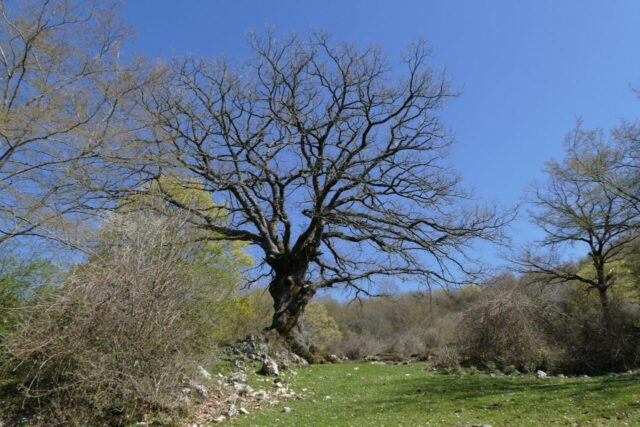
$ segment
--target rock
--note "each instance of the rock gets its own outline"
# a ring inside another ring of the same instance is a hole
[[[237,371],[226,377],[225,376],[225,381],[228,383],[246,383],[247,379],[247,375],[246,373],[241,371]]]
[[[558,374],[557,377],[560,378],[565,378],[567,377],[563,374]]]
[[[266,400],[268,397],[268,393],[264,390],[258,390],[252,395],[255,397],[260,400]]]
[[[245,368],[245,366],[244,359],[236,359],[234,362],[234,366],[238,369],[244,370]]]
[[[203,398],[207,399],[209,397],[209,393],[207,387],[204,385],[200,383],[196,382],[191,382],[191,386],[197,393],[197,394]]]
[[[235,404],[231,404],[227,412],[227,416],[232,417],[236,416],[238,413],[238,409]]]
[[[191,399],[190,397],[192,390],[191,388],[184,387],[186,388],[182,388],[180,394],[178,398],[178,401],[186,404],[191,404]],[[1,424],[0,427],[2,427]]]
[[[221,415],[216,417],[211,420],[215,423],[221,423],[225,421],[226,421],[227,417],[223,415]]]
[[[536,377],[539,378],[545,378],[547,377],[547,373],[541,370],[538,370],[536,373]]]
[[[332,363],[339,363],[340,361],[339,357],[338,356],[334,354],[330,354],[328,357],[328,360]]]
[[[259,373],[263,375],[273,376],[277,376],[279,375],[279,371],[278,364],[272,359],[268,357],[266,357],[260,370]]]
[[[234,383],[234,388],[238,393],[242,395],[249,394],[253,393],[253,388],[247,384],[241,383]]]
[[[284,413],[288,413],[292,412],[292,408],[288,407],[284,407],[282,411]]]
[[[606,376],[611,377],[617,377],[618,375],[617,373],[611,372]]]
[[[249,413],[249,411],[243,407],[240,407],[238,410],[238,412],[244,415],[248,415]]]
[[[583,375],[582,378],[590,378],[590,376],[588,375]]]
[[[293,353],[290,358],[292,362],[292,363],[304,366],[308,365],[309,363],[307,360],[298,355],[294,353]]]
[[[197,368],[198,374],[208,380],[212,378],[211,374],[204,368],[202,366],[198,365]]]

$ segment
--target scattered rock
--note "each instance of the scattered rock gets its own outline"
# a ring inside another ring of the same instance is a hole
[[[246,373],[241,371],[237,371],[228,376],[224,378],[227,383],[246,383],[247,381],[247,375]]]
[[[235,360],[234,361],[234,366],[238,369],[244,370],[245,368],[245,364],[244,359],[240,358]]]
[[[558,374],[557,377],[560,378],[565,378],[567,377],[563,374]]]
[[[227,417],[223,415],[221,415],[216,417],[211,420],[215,423],[221,423],[225,421],[226,421]]]
[[[284,413],[288,413],[292,412],[292,408],[288,407],[284,407],[282,411]]]
[[[241,383],[234,383],[234,388],[239,394],[244,395],[250,394],[253,393],[253,388],[247,384]]]
[[[538,370],[536,373],[536,377],[539,378],[545,378],[547,377],[547,373],[541,370]]]
[[[182,388],[180,394],[178,398],[178,401],[182,403],[189,404],[191,403],[191,399],[190,397],[192,390],[193,389],[189,388],[185,387],[186,388]],[[0,427],[2,427],[1,423]]]
[[[292,353],[290,357],[292,362],[295,364],[301,365],[304,366],[309,364],[309,362],[305,359],[298,355],[294,353]]]
[[[196,382],[191,382],[191,386],[197,393],[197,394],[203,398],[207,399],[209,396],[209,392],[206,386],[200,383]]]
[[[249,411],[243,407],[240,407],[238,410],[238,412],[244,415],[248,415],[249,413]]]
[[[582,376],[582,378],[590,378],[590,376],[585,374],[585,375]]]
[[[260,374],[264,375],[273,376],[277,376],[279,375],[279,371],[278,364],[272,359],[268,357],[267,356],[264,360],[262,367],[259,372]]]
[[[253,394],[253,396],[261,400],[266,400],[268,397],[268,393],[264,390],[259,390]]]
[[[238,413],[238,409],[235,404],[231,404],[227,412],[227,416],[232,417],[236,416]]]
[[[202,366],[198,365],[197,368],[198,374],[208,380],[212,378],[211,374],[204,368]]]
[[[339,357],[338,356],[334,354],[330,354],[328,357],[328,360],[332,363],[339,363],[340,361]]]
[[[617,373],[611,372],[606,376],[611,377],[617,377],[618,375]]]
[[[238,401],[240,397],[236,394],[231,394],[226,398],[226,402],[229,403],[234,403]]]

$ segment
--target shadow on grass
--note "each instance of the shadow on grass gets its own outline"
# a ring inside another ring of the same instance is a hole
[[[539,379],[532,377],[490,377],[484,374],[463,376],[435,374],[420,378],[400,378],[391,380],[382,386],[389,392],[379,394],[363,406],[367,408],[355,416],[369,414],[373,407],[383,408],[387,411],[416,413],[418,411],[427,413],[428,408],[441,409],[443,413],[450,413],[462,408],[467,412],[482,414],[493,411],[497,413],[505,411],[513,415],[535,416],[542,410],[547,411],[551,416],[568,413],[578,416],[591,412],[615,415],[616,411],[625,410],[640,410],[637,402],[630,402],[630,396],[640,396],[640,378],[636,375],[626,375],[613,378],[604,377],[559,379],[555,378]],[[606,405],[614,401],[616,405]]]

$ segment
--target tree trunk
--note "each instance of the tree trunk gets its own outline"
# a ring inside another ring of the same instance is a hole
[[[610,309],[607,288],[598,289],[601,306],[601,310],[603,323],[606,328],[608,328],[610,320]]]
[[[269,290],[274,302],[274,313],[272,323],[269,328],[275,330],[291,344],[293,351],[299,355],[308,359],[310,354],[309,350],[309,346],[306,341],[302,327],[301,318],[305,308],[316,292],[315,289],[305,286],[303,280],[304,274],[298,274],[294,275],[288,274],[277,274],[269,286]]]

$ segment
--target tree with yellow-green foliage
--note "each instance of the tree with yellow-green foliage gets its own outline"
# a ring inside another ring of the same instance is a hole
[[[640,211],[630,204],[628,198],[599,177],[608,176],[610,181],[619,181],[618,152],[603,140],[601,132],[586,132],[578,126],[567,138],[565,145],[565,158],[561,161],[549,161],[546,167],[548,179],[546,183],[533,187],[530,200],[535,209],[531,213],[532,220],[544,233],[543,239],[538,243],[546,252],[530,249],[517,261],[523,272],[534,273],[552,283],[579,283],[586,288],[597,292],[605,325],[610,316],[609,292],[612,287],[619,287],[627,272],[624,260],[627,249],[639,238]],[[588,266],[563,262],[560,252],[568,246],[583,247],[587,252]]]
[[[224,225],[227,220],[227,213],[225,208],[216,204],[206,192],[199,190],[198,181],[174,175],[170,175],[151,182],[148,189],[120,201],[117,211],[121,213],[143,212],[151,218],[155,216],[170,218],[174,217],[184,222],[184,228],[179,237],[181,241],[168,242],[168,244],[188,245],[197,249],[186,252],[190,255],[183,260],[191,277],[187,280],[198,294],[197,304],[193,309],[202,325],[202,333],[207,336],[206,343],[228,341],[238,337],[238,316],[250,316],[255,304],[251,298],[241,292],[241,288],[244,283],[242,271],[251,266],[253,262],[252,257],[245,251],[246,243],[218,239],[214,232],[192,224],[189,209],[207,217],[206,222]],[[187,209],[179,209],[165,199],[167,194],[171,195],[172,200],[177,201]]]
[[[331,316],[326,307],[321,301],[312,301],[306,308],[304,316],[304,324],[311,341],[320,351],[329,351],[336,348],[342,338],[342,333],[335,319]]]

